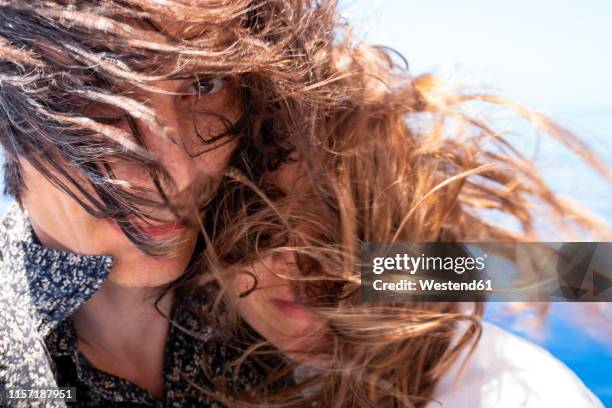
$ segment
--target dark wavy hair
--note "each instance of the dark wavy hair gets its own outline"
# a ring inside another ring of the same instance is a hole
[[[163,206],[178,211],[170,199],[172,180],[143,144],[134,119],[141,120],[164,137],[164,132],[147,106],[128,93],[118,91],[119,87],[157,91],[149,85],[152,81],[220,76],[231,78],[236,98],[240,101],[241,118],[235,123],[224,122],[226,130],[212,140],[225,136],[240,138],[239,146],[232,160],[232,165],[255,177],[280,165],[294,147],[288,142],[289,136],[311,126],[310,104],[306,103],[308,86],[313,82],[311,68],[306,62],[313,45],[328,28],[326,6],[314,7],[307,1],[297,1],[289,9],[283,1],[256,1],[210,2],[200,5],[176,1],[170,6],[142,0],[40,1],[2,0],[0,6],[0,138],[5,154],[5,191],[18,199],[24,189],[19,158],[26,160],[53,183],[75,199],[93,216],[116,219],[131,240],[151,255],[163,255],[162,246],[140,234],[130,221],[150,218],[151,208]],[[147,168],[157,192],[117,182],[109,165],[112,160],[121,160]],[[110,106],[123,112],[130,121],[132,133],[123,131],[96,113],[92,106]],[[170,21],[179,28],[171,33],[163,30],[163,23]],[[201,155],[211,140],[202,140],[203,150],[187,153]]]
[[[231,406],[405,407],[424,406],[431,398],[438,380],[479,335],[482,303],[468,309],[457,303],[361,303],[356,255],[362,242],[540,241],[536,223],[545,220],[564,237],[586,230],[596,237],[611,236],[609,227],[551,190],[534,167],[486,117],[474,113],[474,104],[492,105],[517,113],[563,143],[610,180],[610,172],[581,141],[543,116],[499,96],[450,86],[427,74],[415,78],[392,50],[356,41],[336,11],[335,1],[277,0],[234,1],[64,0],[34,1],[0,0],[0,137],[6,153],[7,191],[18,196],[22,188],[18,158],[25,158],[53,182],[74,197],[73,189],[84,194],[83,206],[94,215],[128,221],[134,217],[147,217],[147,207],[169,205],[160,186],[156,200],[136,189],[117,183],[106,164],[115,157],[147,167],[158,186],[168,177],[136,137],[82,111],[90,103],[110,104],[153,127],[158,126],[152,113],[138,100],[117,93],[114,86],[126,83],[141,89],[160,79],[218,76],[233,77],[243,116],[237,123],[228,123],[226,134],[241,138],[225,180],[205,209],[203,263],[172,285],[184,292],[197,291],[213,276],[224,294],[228,265],[257,261],[264,250],[294,250],[304,261],[302,285],[311,284],[313,301],[306,305],[329,323],[329,343],[323,346],[331,364],[306,383],[275,393],[234,396],[222,388],[201,391]],[[265,174],[295,159],[299,160],[299,181],[283,190],[266,179]],[[248,328],[241,319],[218,313],[214,324],[233,333]],[[262,337],[244,347],[245,357],[262,350],[280,355]],[[517,228],[483,218],[484,210],[497,211],[513,221]],[[185,25],[180,35],[164,32],[159,25],[166,20]],[[126,228],[129,237],[151,253],[159,250]],[[270,378],[292,372],[290,365],[269,372]],[[87,190],[67,169],[75,168],[91,189]],[[462,321],[470,327],[453,343]]]

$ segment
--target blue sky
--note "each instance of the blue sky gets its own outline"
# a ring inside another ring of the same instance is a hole
[[[509,1],[481,0],[348,0],[340,2],[343,13],[369,41],[394,46],[406,56],[416,73],[437,68],[441,65],[459,64],[472,76],[501,87],[510,95],[519,98],[524,102],[552,109],[606,110],[612,114],[612,54],[609,50],[609,42],[612,37],[612,2],[608,0],[540,0],[536,1],[520,0]]]
[[[609,42],[612,38],[612,0],[540,0],[536,1],[520,0],[509,1],[491,0],[341,0],[340,5],[341,12],[353,25],[357,34],[368,42],[390,46],[399,51],[407,58],[413,74],[428,72],[441,73],[466,82],[482,84],[550,116],[585,140],[612,168],[612,54],[609,50]],[[612,223],[612,191],[611,186],[575,157],[557,146],[548,143],[536,159],[544,176],[558,193],[571,197],[593,209]]]

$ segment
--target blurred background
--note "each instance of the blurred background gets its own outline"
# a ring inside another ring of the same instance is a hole
[[[612,168],[612,53],[605,51],[612,36],[612,2],[608,0],[541,0],[537,1],[517,0],[510,2],[478,0],[347,0],[340,3],[343,15],[354,25],[356,34],[368,42],[390,46],[403,54],[408,61],[413,74],[432,72],[479,83],[548,115],[586,140]],[[589,321],[592,311],[577,303],[552,303],[547,319],[539,325],[530,313],[508,313],[513,304],[488,304],[487,319],[541,345],[574,370],[587,386],[608,406],[612,406],[612,339],[608,336],[611,329]],[[603,179],[585,166],[575,157],[556,144],[545,141],[537,142],[534,136],[532,146],[526,145],[525,150],[538,152],[537,162],[544,176],[557,192],[569,196],[594,210],[612,224],[612,189]],[[10,200],[3,198],[0,202],[0,212],[4,212]],[[610,304],[590,305],[608,309]]]
[[[517,0],[510,2],[478,0],[340,0],[342,14],[354,27],[354,32],[368,43],[386,45],[398,51],[407,59],[413,75],[431,72],[472,84],[478,83],[547,115],[582,138],[612,167],[612,53],[604,51],[612,35],[612,2],[608,0],[541,0],[537,1]],[[516,304],[489,303],[486,318],[517,334],[541,345],[572,369],[606,406],[612,406],[612,340],[610,322],[605,328],[600,321],[591,321],[593,308],[597,307],[610,317],[610,304],[551,303],[547,318],[542,323],[532,312],[510,313]],[[612,224],[612,188],[602,178],[564,148],[545,139],[539,140],[526,127],[523,132],[532,143],[521,143],[530,158],[536,153],[536,161],[545,178],[556,192],[570,197],[596,212]]]

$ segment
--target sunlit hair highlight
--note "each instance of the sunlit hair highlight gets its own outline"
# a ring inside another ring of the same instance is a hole
[[[610,182],[612,173],[582,141],[540,113],[478,87],[460,86],[428,74],[413,76],[400,56],[388,48],[364,44],[351,36],[350,29],[336,16],[330,19],[335,35],[320,39],[311,50],[309,65],[315,74],[308,101],[314,105],[310,126],[288,139],[297,147],[293,155],[295,179],[288,187],[275,185],[273,173],[268,180],[255,181],[239,171],[230,170],[207,215],[206,235],[209,240],[204,271],[213,271],[224,293],[229,281],[228,273],[249,273],[248,265],[273,252],[292,251],[303,276],[290,278],[303,303],[329,324],[326,340],[318,349],[305,351],[302,361],[317,366],[317,375],[291,389],[272,394],[225,400],[231,406],[412,407],[421,407],[431,400],[437,382],[464,353],[472,351],[480,337],[483,304],[433,302],[413,303],[361,302],[359,250],[364,242],[523,242],[553,240],[609,239],[611,230],[606,223],[571,200],[553,192],[532,161],[522,154],[510,132],[498,130],[499,124],[488,115],[492,110],[519,125],[538,129],[542,136],[553,138],[580,157]],[[245,350],[247,354],[262,357],[274,352],[274,347],[262,337],[252,337],[257,344]],[[229,330],[245,335],[240,317]],[[288,362],[285,371],[277,370],[272,375],[289,374],[296,364]],[[326,356],[327,365],[317,364],[317,351]],[[227,326],[227,314],[217,324]],[[227,267],[238,263],[245,265],[242,269]],[[255,278],[250,292],[258,289]]]
[[[227,125],[240,142],[220,187],[201,209],[205,247],[200,268],[185,275],[167,289],[196,292],[212,282],[221,288],[214,312],[215,324],[230,336],[249,339],[243,344],[244,358],[265,359],[283,354],[247,327],[224,297],[228,266],[253,262],[268,251],[294,251],[302,276],[293,283],[307,306],[329,323],[325,344],[303,356],[306,363],[318,350],[328,356],[329,364],[308,382],[264,394],[265,386],[237,396],[219,381],[217,391],[201,391],[229,406],[422,407],[431,399],[438,380],[478,340],[483,306],[454,303],[361,303],[358,252],[363,242],[508,242],[544,240],[537,225],[548,221],[558,234],[556,240],[571,239],[587,232],[597,238],[610,237],[609,227],[570,201],[555,194],[539,174],[533,162],[522,155],[509,138],[479,112],[479,107],[493,106],[527,120],[575,152],[610,181],[610,172],[582,142],[543,116],[502,97],[446,84],[433,75],[413,75],[399,55],[384,47],[367,45],[354,38],[331,1],[280,0],[207,2],[125,0],[27,2],[19,0],[0,0],[0,137],[7,156],[8,191],[19,196],[19,157],[25,158],[54,183],[79,200],[95,216],[113,218],[129,226],[133,217],[147,218],[150,208],[173,207],[163,191],[172,189],[165,171],[131,133],[89,117],[81,108],[93,102],[111,105],[156,129],[160,137],[167,135],[145,103],[118,93],[117,84],[158,92],[149,83],[165,79],[222,75],[233,79],[242,114],[237,128]],[[107,170],[108,159],[115,157],[147,168],[158,187],[154,195],[117,181]],[[280,186],[269,176],[283,165],[296,165],[297,180],[290,186]],[[127,227],[128,236],[153,255],[161,248],[145,240]],[[270,381],[290,374],[295,364],[288,362],[269,371]],[[484,211],[502,214],[510,223],[491,221]],[[178,22],[177,32],[163,31],[162,21]],[[78,171],[79,178],[66,172],[66,163]],[[227,361],[230,368],[241,362]]]

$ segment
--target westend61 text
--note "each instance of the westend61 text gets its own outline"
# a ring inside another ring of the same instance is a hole
[[[450,281],[442,282],[432,279],[419,279],[418,281],[402,280],[395,282],[386,282],[382,280],[375,280],[373,283],[374,290],[381,291],[438,291],[493,291],[491,280],[475,280],[468,282],[456,282]]]

